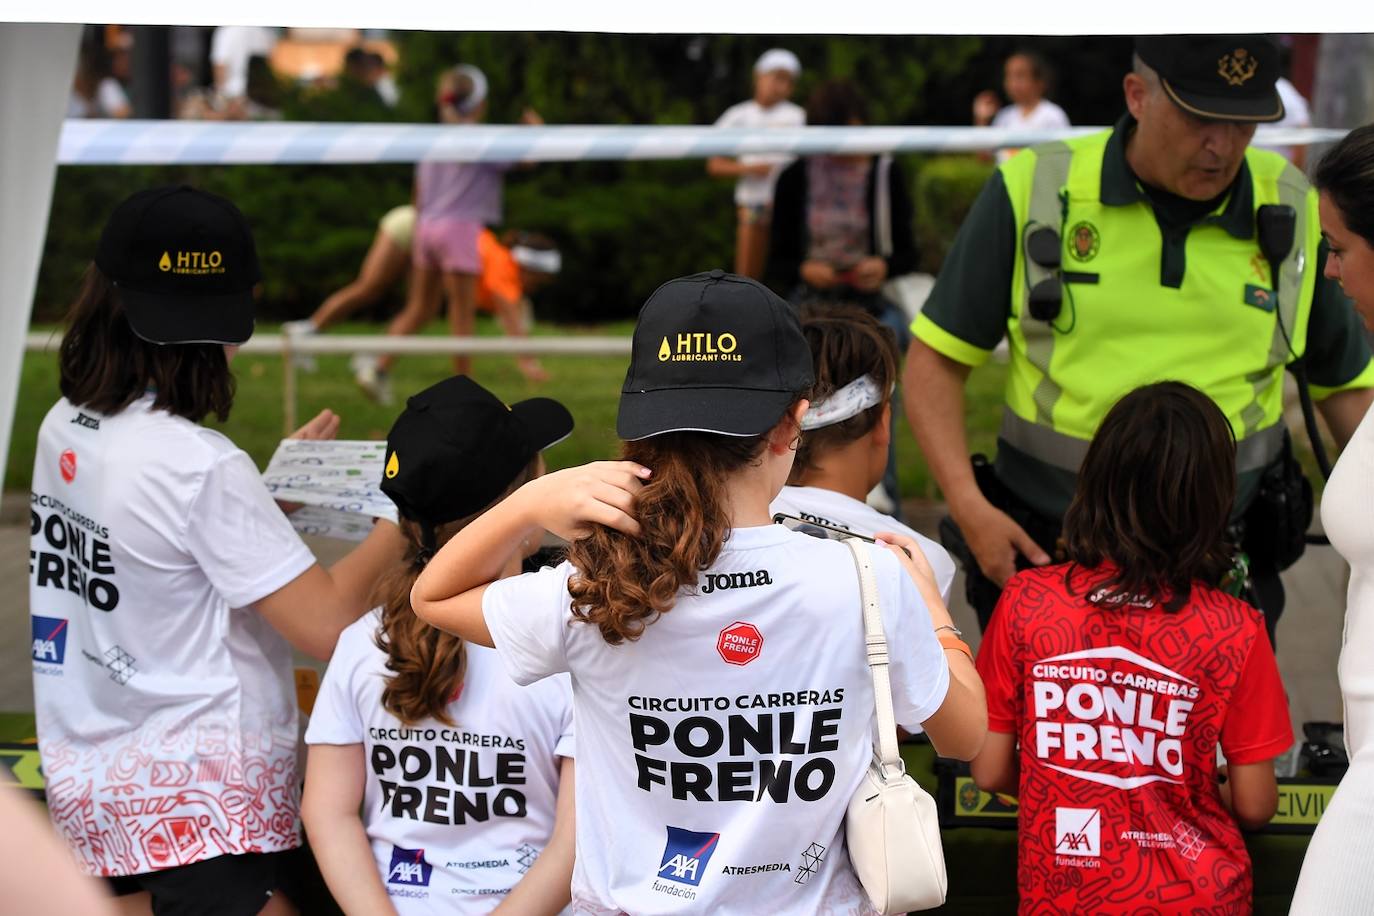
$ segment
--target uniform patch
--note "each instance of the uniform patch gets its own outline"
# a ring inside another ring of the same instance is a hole
[[[1099,252],[1101,242],[1099,230],[1090,222],[1085,220],[1078,223],[1071,229],[1069,252],[1074,259],[1081,262],[1087,262],[1093,260]]]
[[[1244,300],[1245,304],[1258,308],[1266,312],[1273,312],[1277,306],[1278,298],[1272,290],[1253,284],[1246,284],[1244,292]]]

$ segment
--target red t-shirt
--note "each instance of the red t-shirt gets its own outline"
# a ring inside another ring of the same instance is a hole
[[[1149,603],[1100,608],[1087,602],[1105,572],[1064,564],[1022,572],[1008,582],[978,652],[977,668],[986,686],[990,730],[1017,736],[1020,747],[1018,878],[1022,913],[1067,914],[1126,912],[1181,913],[1204,907],[1208,913],[1250,912],[1251,866],[1236,822],[1222,806],[1215,778],[1217,744],[1232,764],[1258,763],[1284,753],[1293,741],[1286,698],[1261,615],[1248,604],[1198,582],[1187,605],[1172,614]],[[1073,570],[1073,595],[1065,581]]]

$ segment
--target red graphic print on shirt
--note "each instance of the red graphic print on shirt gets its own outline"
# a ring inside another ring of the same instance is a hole
[[[1204,905],[1210,913],[1249,912],[1251,892],[1250,863],[1236,823],[1222,805],[1215,781],[1216,745],[1233,764],[1255,763],[1276,757],[1292,744],[1287,704],[1261,616],[1253,608],[1217,590],[1196,584],[1186,606],[1171,613],[1149,601],[1099,608],[1086,600],[1103,575],[1069,565],[1026,571],[1008,583],[980,648],[977,666],[987,686],[990,730],[1018,736],[1020,747],[1019,881],[1022,913],[1185,912]]]

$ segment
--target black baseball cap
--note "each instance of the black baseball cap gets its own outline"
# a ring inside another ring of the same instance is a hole
[[[1247,122],[1271,122],[1283,119],[1284,106],[1275,87],[1280,74],[1280,53],[1277,41],[1269,35],[1169,35],[1137,37],[1134,50],[1143,61],[1159,74],[1164,90],[1175,104],[1186,111],[1203,118]]]
[[[773,427],[792,403],[814,383],[813,361],[794,308],[760,283],[719,269],[669,281],[658,288],[641,308],[633,336],[631,360],[620,399],[616,432],[622,440],[635,440],[675,431],[699,431],[734,436],[760,435]]]
[[[573,418],[563,405],[549,398],[535,398],[508,405],[467,376],[454,376],[438,383],[409,398],[405,409],[388,433],[386,462],[380,488],[396,505],[401,516],[433,527],[473,515],[495,501],[538,453],[567,437],[574,427]]]
[[[150,189],[133,194],[116,208],[102,232],[95,260],[97,267],[117,287],[130,324],[139,337],[158,344],[206,343],[241,344],[251,336],[254,326],[253,288],[262,278],[252,234],[242,213],[226,198],[185,186]]]

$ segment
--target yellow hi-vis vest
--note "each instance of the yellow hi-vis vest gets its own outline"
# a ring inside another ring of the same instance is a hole
[[[1018,227],[1008,333],[1011,354],[997,465],[1003,480],[1045,514],[1062,515],[1089,442],[1107,411],[1120,397],[1139,386],[1161,380],[1183,381],[1207,393],[1222,409],[1237,436],[1237,470],[1249,478],[1276,458],[1282,445],[1282,393],[1284,365],[1303,354],[1315,283],[1320,272],[1317,196],[1298,170],[1276,153],[1250,149],[1246,154],[1254,205],[1288,204],[1297,211],[1294,247],[1282,264],[1277,298],[1256,234],[1241,239],[1209,218],[1188,228],[1182,251],[1186,260],[1181,282],[1176,289],[1162,283],[1163,234],[1147,201],[1111,206],[1100,201],[1104,155],[1110,132],[1034,147],[1000,167]],[[1032,318],[1027,308],[1030,288],[1053,273],[1028,259],[1024,239],[1045,225],[1061,234],[1064,297],[1059,317],[1050,323]],[[1027,479],[1029,464],[1046,465],[1052,481]],[[1021,456],[1005,455],[1007,445]]]

